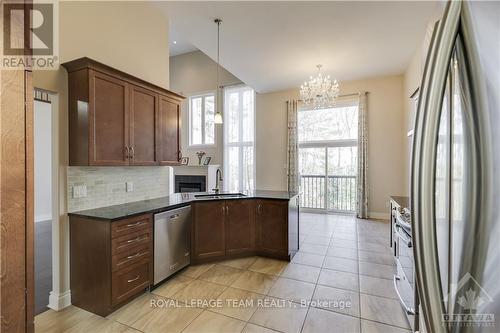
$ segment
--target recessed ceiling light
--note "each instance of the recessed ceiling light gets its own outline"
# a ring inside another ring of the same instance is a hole
[[[177,41],[173,41],[173,44],[177,44]]]

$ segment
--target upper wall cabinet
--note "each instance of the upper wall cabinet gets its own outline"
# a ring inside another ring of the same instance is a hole
[[[88,58],[82,58],[62,64],[68,70],[69,110],[69,166],[113,166],[136,165],[178,165],[180,158],[180,107],[183,97],[167,90],[95,61]]]

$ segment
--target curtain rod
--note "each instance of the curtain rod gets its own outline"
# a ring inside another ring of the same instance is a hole
[[[340,95],[336,96],[341,98],[344,97],[356,96],[360,96],[362,93],[360,92],[358,93],[353,93]],[[365,94],[369,94],[371,92],[367,91],[362,92]],[[301,99],[296,100],[299,102],[303,102],[303,100]]]
[[[241,85],[245,85],[245,83],[241,81],[240,82],[232,83],[225,85],[220,85],[219,88],[223,88],[235,86]]]

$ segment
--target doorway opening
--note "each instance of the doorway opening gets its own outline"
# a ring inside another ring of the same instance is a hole
[[[58,127],[54,125],[57,96],[47,91],[35,88],[34,93],[34,133],[33,137],[34,157],[34,237],[35,243],[34,247],[35,281],[35,315],[48,311],[49,295],[53,288],[53,225],[58,219],[57,170],[57,161],[54,157],[57,150],[54,131],[55,133]]]

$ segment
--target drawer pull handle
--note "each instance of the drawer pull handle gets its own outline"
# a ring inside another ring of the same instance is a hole
[[[126,227],[133,227],[138,226],[144,223],[141,221],[138,222],[130,224],[127,224]]]
[[[179,218],[180,215],[179,214],[175,214],[170,216],[170,220],[176,219]]]
[[[140,275],[137,275],[134,279],[128,280],[126,281],[129,283],[133,282],[139,279],[140,277]]]
[[[143,254],[140,252],[138,252],[135,254],[127,257],[127,259],[132,259],[140,256]]]
[[[146,252],[143,253],[139,252],[135,254],[127,257],[127,259],[118,263],[117,265],[119,266],[128,262],[131,260],[146,254],[148,253]]]
[[[127,243],[132,243],[139,242],[143,240],[147,239],[147,237],[137,237],[137,238],[130,240],[127,241]]]

